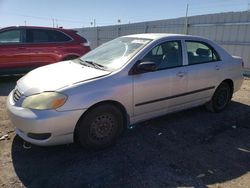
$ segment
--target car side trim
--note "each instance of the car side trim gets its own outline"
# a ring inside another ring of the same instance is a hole
[[[184,93],[171,96],[157,99],[149,101],[146,101],[141,103],[135,104],[135,106],[139,106],[152,103],[158,102],[171,99],[183,96],[192,94],[208,90],[214,89],[215,87],[216,86],[213,86],[209,87],[196,90],[189,92]]]

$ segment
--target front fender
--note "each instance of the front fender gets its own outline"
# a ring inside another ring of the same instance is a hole
[[[60,111],[73,110],[83,109],[87,109],[96,104],[105,101],[114,101],[119,103],[123,105],[129,115],[133,115],[133,101],[132,84],[132,80],[130,77],[122,78],[116,78],[113,76],[109,76],[101,78],[92,81],[81,83],[66,89],[64,91],[60,91],[68,96],[68,99],[65,104],[61,107],[56,110]]]

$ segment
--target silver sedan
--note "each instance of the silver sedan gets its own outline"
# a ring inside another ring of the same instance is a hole
[[[243,81],[242,69],[244,64],[240,57],[233,57],[217,44],[209,40],[200,37],[174,34],[136,34],[117,38],[104,44],[76,60],[66,61],[46,66],[33,70],[19,80],[15,88],[8,96],[7,103],[9,114],[18,135],[25,140],[36,145],[52,145],[70,143],[76,141],[85,147],[92,148],[101,148],[109,146],[114,143],[117,139],[128,126],[145,120],[166,114],[201,105],[205,105],[211,112],[220,112],[227,106],[232,96],[240,87]]]

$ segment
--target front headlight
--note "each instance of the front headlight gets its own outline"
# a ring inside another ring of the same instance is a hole
[[[67,96],[60,93],[54,92],[43,92],[43,93],[32,95],[28,97],[23,101],[22,106],[22,107],[27,108],[39,110],[43,110],[54,109],[58,108],[63,105],[66,101],[67,100]]]

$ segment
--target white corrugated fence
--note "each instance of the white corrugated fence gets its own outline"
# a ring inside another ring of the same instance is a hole
[[[250,11],[244,11],[242,12],[232,12],[224,13],[212,14],[197,16],[192,16],[187,18],[187,25],[186,22],[186,18],[182,17],[183,18],[170,19],[146,22],[137,23],[120,25],[97,27],[85,28],[78,28],[79,34],[83,36],[90,41],[92,49],[94,48],[105,42],[106,42],[120,36],[131,34],[142,33],[177,33],[184,34],[197,35],[205,37],[215,41],[224,47],[228,51],[233,55],[235,55],[243,57],[245,65],[245,69],[248,74],[250,73]]]

